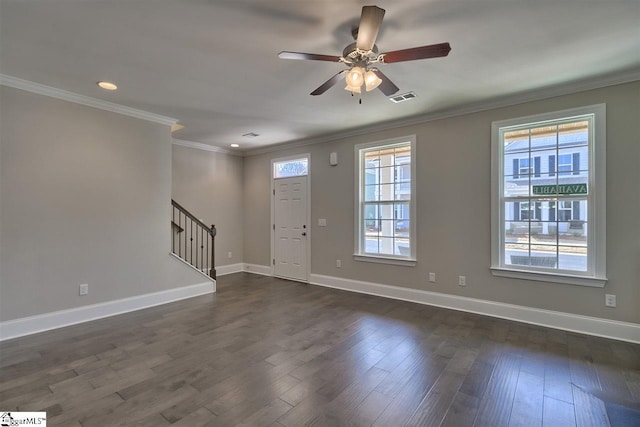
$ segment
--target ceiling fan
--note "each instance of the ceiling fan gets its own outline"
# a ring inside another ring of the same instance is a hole
[[[378,49],[375,43],[385,12],[385,10],[376,6],[363,6],[359,26],[352,31],[355,41],[346,47],[340,56],[282,51],[277,55],[282,59],[313,60],[344,63],[348,68],[342,70],[336,74],[312,92],[311,95],[321,95],[344,78],[347,83],[346,90],[352,93],[360,93],[363,85],[368,92],[378,87],[387,97],[397,92],[399,88],[374,65],[447,56],[451,50],[450,43],[442,43],[382,53],[378,53]]]

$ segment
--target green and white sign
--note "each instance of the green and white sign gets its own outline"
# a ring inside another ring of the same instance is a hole
[[[536,185],[532,186],[533,194],[536,195],[569,195],[584,194],[588,194],[587,185],[586,183],[582,183],[578,184],[571,184],[549,185]]]

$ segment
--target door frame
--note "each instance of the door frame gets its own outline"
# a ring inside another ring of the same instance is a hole
[[[270,266],[271,276],[275,276],[275,264],[274,266],[275,255],[275,182],[277,178],[274,177],[274,164],[285,161],[306,158],[308,167],[306,178],[307,183],[306,187],[307,195],[306,217],[307,225],[306,237],[307,253],[307,271],[305,283],[309,283],[311,267],[311,239],[312,235],[311,212],[311,156],[309,152],[302,154],[276,158],[272,158],[270,164],[270,209],[271,213],[270,218],[270,233],[271,241]],[[287,279],[291,281],[296,279]]]

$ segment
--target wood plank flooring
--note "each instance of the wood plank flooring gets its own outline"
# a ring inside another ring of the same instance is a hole
[[[0,343],[0,410],[47,411],[49,426],[109,426],[113,425],[160,426],[448,426],[608,426],[609,422],[604,401],[640,410],[640,346],[444,309],[307,285],[263,276],[240,273],[218,278],[218,293]]]

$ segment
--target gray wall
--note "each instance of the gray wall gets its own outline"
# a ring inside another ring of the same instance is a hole
[[[172,198],[208,225],[215,224],[217,231],[215,247],[215,267],[243,262],[243,257],[243,161],[242,157],[190,148],[182,146],[174,145],[172,152]],[[232,252],[232,257],[228,258],[228,252]]]
[[[640,200],[638,187],[640,183],[640,83],[636,82],[441,120],[313,145],[247,157],[244,166],[244,225],[245,231],[244,262],[269,266],[270,254],[270,224],[269,167],[271,158],[311,152],[311,200],[312,210],[311,273],[320,274],[426,290],[591,316],[640,323]],[[609,280],[605,289],[494,277],[490,274],[491,168],[491,121],[506,119],[588,105],[607,103],[607,272]],[[417,267],[406,267],[353,261],[354,187],[354,144],[380,140],[411,134],[417,135]],[[604,293],[617,294],[618,307],[614,309],[604,307]],[[328,159],[331,151],[338,151],[340,165],[331,168]],[[457,275],[467,275],[467,288],[457,286]],[[436,272],[437,284],[427,283],[428,272]],[[320,229],[317,225],[318,218],[328,218],[328,226]],[[342,269],[335,268],[335,259],[342,259]]]
[[[0,230],[2,238],[0,242],[0,321],[8,320],[205,282],[206,279],[170,256],[171,138],[169,127],[11,88],[0,86],[0,115],[2,119],[0,134],[0,197],[1,201]],[[78,297],[78,285],[89,283],[89,296]]]

